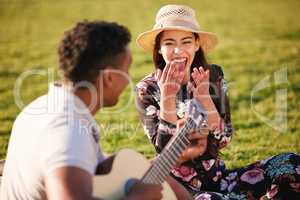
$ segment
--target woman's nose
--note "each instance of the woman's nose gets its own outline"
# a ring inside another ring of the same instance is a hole
[[[175,47],[174,50],[175,55],[176,54],[180,54],[182,50],[181,49],[180,47]]]

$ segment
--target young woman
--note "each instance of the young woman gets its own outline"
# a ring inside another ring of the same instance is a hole
[[[171,175],[182,184],[194,195],[195,199],[257,199],[264,197],[271,199],[287,198],[291,199],[300,198],[300,157],[292,153],[281,154],[239,169],[231,170],[226,169],[223,161],[218,158],[218,153],[221,148],[225,147],[230,140],[233,132],[230,115],[230,109],[225,78],[221,67],[214,64],[208,64],[205,58],[206,54],[214,49],[217,43],[217,36],[212,33],[201,31],[194,12],[190,7],[179,5],[168,5],[161,8],[156,15],[156,22],[152,30],[142,33],[137,40],[138,45],[147,51],[153,53],[153,59],[156,70],[138,83],[136,89],[136,103],[145,132],[153,144],[158,154],[176,133],[176,128],[182,124],[186,115],[187,103],[194,97],[208,113],[208,134],[204,131],[191,133],[190,138],[191,143],[181,156],[176,167],[171,171]]]

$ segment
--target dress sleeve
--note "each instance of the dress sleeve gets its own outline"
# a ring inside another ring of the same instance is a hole
[[[220,115],[221,119],[220,123],[218,128],[212,132],[217,140],[219,148],[222,148],[226,146],[230,141],[232,137],[234,131],[231,120],[230,105],[228,94],[228,89],[227,82],[222,69],[220,66],[214,65],[212,66],[214,72],[212,73],[214,77],[212,81],[215,85],[214,89],[211,89],[211,95],[212,93],[214,103]]]
[[[145,133],[153,144],[155,148],[157,153],[160,153],[171,138],[176,132],[176,125],[168,122],[160,118],[160,112],[159,99],[160,99],[158,87],[155,87],[155,82],[153,86],[149,83],[142,81],[136,86],[136,105]]]

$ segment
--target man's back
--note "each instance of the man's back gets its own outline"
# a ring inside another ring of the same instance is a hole
[[[1,190],[0,199],[46,199],[44,176],[58,167],[69,166],[79,167],[93,175],[97,164],[104,158],[99,150],[98,142],[99,134],[94,120],[83,103],[70,92],[62,87],[52,86],[48,94],[38,98],[34,101],[22,111],[15,121],[11,135],[1,186]]]

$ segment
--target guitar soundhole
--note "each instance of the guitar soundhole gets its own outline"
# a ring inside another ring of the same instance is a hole
[[[96,169],[96,173],[94,174],[99,175],[109,174],[111,172],[112,166],[115,156],[112,156],[108,158],[98,165]]]

